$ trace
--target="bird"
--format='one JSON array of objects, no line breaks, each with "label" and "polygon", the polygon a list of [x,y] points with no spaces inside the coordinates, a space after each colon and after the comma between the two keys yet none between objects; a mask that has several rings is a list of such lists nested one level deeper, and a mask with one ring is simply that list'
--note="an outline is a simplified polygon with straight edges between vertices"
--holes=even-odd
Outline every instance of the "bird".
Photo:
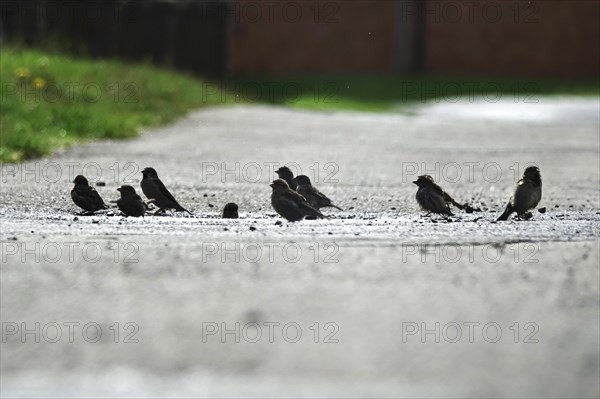
[{"label": "bird", "polygon": [[542,193],[542,183],[540,171],[537,166],[528,166],[525,170],[522,178],[518,182],[514,192],[503,213],[496,221],[506,221],[513,212],[517,213],[518,218],[530,219],[533,215],[529,211],[537,206],[541,199]]},{"label": "bird", "polygon": [[296,191],[300,194],[305,197],[305,198],[313,208],[318,209],[325,207],[333,207],[341,211],[344,210],[336,205],[332,204],[331,200],[312,185],[310,180],[308,176],[304,175],[299,175],[293,179],[297,184]]},{"label": "bird", "polygon": [[131,216],[135,217],[144,216],[147,210],[147,206],[139,195],[138,195],[133,187],[129,185],[123,185],[117,189],[121,194],[121,198],[117,201],[117,205],[120,211],[127,216]]},{"label": "bird", "polygon": [[235,219],[239,218],[238,211],[238,205],[234,203],[227,203],[223,209],[222,218],[227,219]]},{"label": "bird", "polygon": [[89,186],[88,180],[82,175],[77,175],[73,182],[75,185],[71,192],[71,198],[76,205],[83,209],[82,215],[88,213],[93,213],[99,210],[106,209],[108,208],[98,193],[93,187]]},{"label": "bird", "polygon": [[443,215],[453,216],[453,214],[450,210],[448,203],[455,203],[455,201],[436,184],[431,176],[427,175],[423,175],[417,178],[417,180],[412,182],[419,187],[416,194],[416,199],[421,209],[428,211],[428,216],[430,213],[445,214]]},{"label": "bird", "polygon": [[147,167],[142,170],[143,177],[140,183],[144,195],[150,200],[149,203],[152,203],[159,208],[154,214],[163,213],[165,209],[174,209],[178,211],[186,212],[192,216],[194,215],[180,205],[158,177],[156,170],[151,167]]},{"label": "bird", "polygon": [[279,169],[275,171],[280,179],[281,179],[285,180],[288,185],[292,190],[296,190],[297,188],[297,182],[293,180],[294,178],[293,172],[287,167],[283,166],[279,168]]},{"label": "bird", "polygon": [[320,211],[312,207],[304,197],[295,191],[291,190],[286,181],[282,179],[275,179],[270,186],[272,188],[271,203],[276,212],[290,222],[300,221],[306,217],[326,218]]}]

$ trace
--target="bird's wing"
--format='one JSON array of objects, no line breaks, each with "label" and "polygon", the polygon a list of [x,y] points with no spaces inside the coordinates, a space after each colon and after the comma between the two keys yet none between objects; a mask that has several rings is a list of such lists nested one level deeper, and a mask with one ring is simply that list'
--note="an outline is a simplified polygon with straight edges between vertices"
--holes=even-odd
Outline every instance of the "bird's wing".
[{"label": "bird's wing", "polygon": [[443,196],[436,190],[431,190],[428,192],[424,192],[422,198],[421,196],[421,201],[423,201],[423,206],[426,210],[431,211],[435,213],[442,213],[440,214],[450,213],[448,206]]},{"label": "bird's wing", "polygon": [[331,204],[331,200],[317,189],[313,186],[309,189],[310,194],[315,197],[318,201],[320,205],[329,205]]},{"label": "bird's wing", "polygon": [[283,195],[281,196],[280,196],[277,202],[277,207],[281,209],[282,213],[287,214],[294,214],[298,212],[300,206],[299,205],[297,201],[293,201],[295,200],[289,196]]},{"label": "bird's wing", "polygon": [[173,196],[160,179],[155,179],[155,181],[160,192],[163,195],[168,199],[174,203],[179,205],[175,198]]},{"label": "bird's wing", "polygon": [[295,209],[301,209],[309,215],[315,215],[321,217],[325,217],[319,210],[312,207],[308,201],[301,195],[294,191],[290,190],[285,193],[281,197],[284,201],[288,201],[294,204]]},{"label": "bird's wing", "polygon": [[96,190],[89,186],[79,186],[74,188],[72,192],[72,197],[75,203],[79,206],[87,210],[97,208],[105,208],[107,207]]},{"label": "bird's wing", "polygon": [[85,208],[86,206],[85,200],[83,196],[78,192],[77,188],[75,188],[71,190],[71,197],[74,203],[81,208]]},{"label": "bird's wing", "polygon": [[284,193],[282,193],[281,198],[287,201],[289,201],[295,204],[299,207],[307,207],[312,208],[304,196],[292,190],[288,190]]},{"label": "bird's wing", "polygon": [[89,196],[91,201],[95,204],[100,208],[104,208],[104,209],[108,208],[99,194],[95,189],[91,188],[90,189]]}]

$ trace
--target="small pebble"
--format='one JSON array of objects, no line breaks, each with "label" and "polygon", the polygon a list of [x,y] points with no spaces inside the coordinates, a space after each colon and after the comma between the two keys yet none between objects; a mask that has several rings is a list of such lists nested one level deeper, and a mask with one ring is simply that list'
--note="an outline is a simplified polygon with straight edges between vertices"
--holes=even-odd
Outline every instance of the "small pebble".
[{"label": "small pebble", "polygon": [[274,224],[277,226],[282,226],[283,225],[282,221],[278,221]]},{"label": "small pebble", "polygon": [[543,208],[539,208],[538,211],[538,212],[543,214],[544,213],[546,212],[546,207],[541,207]]},{"label": "small pebble", "polygon": [[93,220],[92,223],[95,224],[99,224],[99,220]]},{"label": "small pebble", "polygon": [[254,231],[258,229],[255,228],[257,227],[251,226],[249,228],[250,231]]},{"label": "small pebble", "polygon": [[105,187],[106,185],[106,183],[102,181],[98,181],[97,183],[96,181],[96,186],[101,187]]},{"label": "small pebble", "polygon": [[203,197],[208,197],[208,194],[204,193],[206,194],[203,194]]},{"label": "small pebble", "polygon": [[396,207],[392,207],[389,209],[393,210],[396,210]]},{"label": "small pebble", "polygon": [[78,217],[74,217],[73,220],[74,221],[78,221],[79,220]]},{"label": "small pebble", "polygon": [[208,205],[211,209],[212,207],[213,209],[214,205],[209,203]]}]

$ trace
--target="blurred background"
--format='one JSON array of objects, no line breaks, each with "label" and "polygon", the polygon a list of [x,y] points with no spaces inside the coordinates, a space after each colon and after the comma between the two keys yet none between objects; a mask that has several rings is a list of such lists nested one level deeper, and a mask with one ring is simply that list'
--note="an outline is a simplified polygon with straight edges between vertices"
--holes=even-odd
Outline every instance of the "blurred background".
[{"label": "blurred background", "polygon": [[204,76],[336,74],[393,74],[426,73],[469,76],[574,79],[597,78],[599,67],[599,30],[600,2],[584,0],[520,0],[502,1],[486,0],[310,1],[279,0],[275,1],[214,0],[208,1],[176,0],[112,0],[100,1],[54,0],[6,0],[2,7],[2,41],[19,42],[29,46],[50,45],[77,55],[149,61],[158,65],[165,65]]},{"label": "blurred background", "polygon": [[410,113],[416,104],[431,102],[475,101],[476,96],[489,103],[503,99],[530,102],[542,95],[573,95],[598,96],[600,2],[584,0],[399,0],[395,1],[279,0],[91,0],[6,0],[1,3],[0,23],[2,102],[0,161],[15,162],[47,154],[55,148],[90,139],[134,137],[141,128],[170,122],[194,109],[209,105],[263,103],[312,109]]}]

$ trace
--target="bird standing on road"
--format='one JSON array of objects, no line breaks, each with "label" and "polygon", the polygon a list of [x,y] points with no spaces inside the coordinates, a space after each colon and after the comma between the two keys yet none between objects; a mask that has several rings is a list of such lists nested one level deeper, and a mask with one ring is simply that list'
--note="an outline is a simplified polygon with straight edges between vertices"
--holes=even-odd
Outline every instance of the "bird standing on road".
[{"label": "bird standing on road", "polygon": [[278,178],[285,180],[288,185],[292,190],[296,190],[297,188],[297,184],[295,180],[294,182],[294,177],[293,173],[288,167],[284,166],[278,169],[278,170],[274,172],[280,177]]},{"label": "bird standing on road", "polygon": [[142,198],[138,195],[133,187],[129,185],[124,185],[117,189],[121,194],[121,198],[117,201],[117,205],[120,211],[127,216],[131,216],[135,217],[144,216],[146,211],[147,207]]},{"label": "bird standing on road", "polygon": [[85,211],[80,214],[93,213],[99,210],[106,209],[108,208],[96,190],[88,184],[88,180],[82,175],[77,175],[73,182],[75,185],[71,192],[71,198],[75,204]]},{"label": "bird standing on road", "polygon": [[509,201],[502,215],[496,221],[506,221],[513,212],[517,213],[518,218],[530,219],[532,215],[529,211],[537,206],[541,199],[542,193],[542,184],[541,175],[538,167],[534,166],[531,166],[526,168],[522,178],[518,182],[513,195]]},{"label": "bird standing on road", "polygon": [[187,212],[189,214],[193,216],[193,214],[181,206],[175,199],[159,178],[155,169],[147,166],[142,172],[143,178],[140,183],[143,193],[150,201],[152,203],[159,208],[154,214],[163,213],[166,209],[173,209],[177,211]]},{"label": "bird standing on road", "polygon": [[304,197],[313,208],[318,209],[325,207],[333,207],[341,211],[344,210],[343,209],[333,204],[329,198],[323,194],[311,184],[309,177],[305,175],[299,175],[293,179],[297,184],[296,191]]},{"label": "bird standing on road", "polygon": [[290,189],[286,181],[282,179],[278,179],[273,181],[270,185],[272,188],[271,202],[273,207],[277,213],[286,219],[291,222],[300,221],[306,217],[325,218],[325,216],[318,210],[312,207],[302,195]]},{"label": "bird standing on road", "polygon": [[238,205],[234,203],[227,203],[223,209],[222,218],[231,219],[235,219],[239,218],[238,211]]},{"label": "bird standing on road", "polygon": [[428,211],[428,215],[432,213],[442,214],[446,215],[453,216],[447,202],[454,203],[456,202],[436,184],[431,176],[427,175],[422,175],[415,181],[412,182],[419,187],[416,194],[416,199],[421,209]]}]

